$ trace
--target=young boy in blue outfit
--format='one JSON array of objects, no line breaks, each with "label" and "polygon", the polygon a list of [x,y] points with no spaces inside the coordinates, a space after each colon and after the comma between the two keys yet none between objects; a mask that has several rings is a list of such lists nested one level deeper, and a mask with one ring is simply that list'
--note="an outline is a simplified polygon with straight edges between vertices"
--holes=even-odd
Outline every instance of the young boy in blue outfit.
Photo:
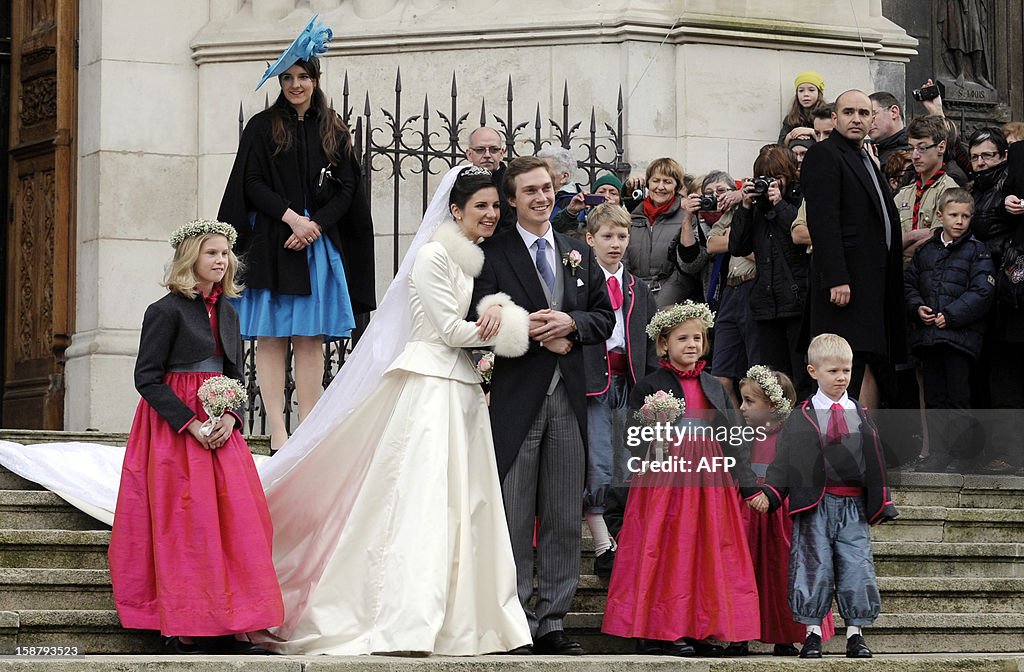
[{"label": "young boy in blue outfit", "polygon": [[[658,359],[653,341],[646,337],[645,328],[657,309],[654,297],[647,285],[628,272],[621,261],[628,245],[631,222],[629,213],[619,205],[603,204],[593,208],[587,216],[587,239],[603,272],[616,321],[611,337],[603,344],[582,346],[588,401],[588,468],[583,511],[595,543],[595,574],[603,578],[610,577],[616,544],[604,520],[606,498],[613,483],[624,478],[626,452],[622,444],[627,403],[630,391],[637,380],[658,369]],[[616,458],[624,462],[616,468]]]},{"label": "young boy in blue outfit", "polygon": [[779,508],[788,494],[793,525],[790,555],[788,599],[795,620],[808,628],[800,658],[821,658],[821,621],[830,611],[834,595],[847,628],[847,658],[872,658],[861,629],[874,622],[880,611],[880,599],[871,550],[870,525],[893,519],[898,515],[891,501],[878,431],[862,409],[847,393],[853,366],[853,352],[848,342],[838,335],[825,333],[813,338],[808,349],[808,372],[818,385],[818,391],[791,413],[780,434],[776,458],[769,467],[762,493],[750,501],[751,507],[762,512]]}]

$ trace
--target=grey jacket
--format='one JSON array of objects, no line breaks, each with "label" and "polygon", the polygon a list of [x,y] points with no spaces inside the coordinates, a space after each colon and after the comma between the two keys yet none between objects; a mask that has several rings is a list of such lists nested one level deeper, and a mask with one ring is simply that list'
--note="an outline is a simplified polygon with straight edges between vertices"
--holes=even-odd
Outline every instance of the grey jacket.
[{"label": "grey jacket", "polygon": [[[174,430],[180,432],[195,418],[195,414],[164,381],[164,375],[176,367],[197,363],[214,355],[215,344],[209,318],[201,294],[193,299],[172,292],[150,305],[145,313],[135,371],[135,385],[142,398],[168,421]],[[243,351],[238,316],[234,308],[223,297],[216,303],[220,338],[224,354],[224,374],[242,382]]]}]

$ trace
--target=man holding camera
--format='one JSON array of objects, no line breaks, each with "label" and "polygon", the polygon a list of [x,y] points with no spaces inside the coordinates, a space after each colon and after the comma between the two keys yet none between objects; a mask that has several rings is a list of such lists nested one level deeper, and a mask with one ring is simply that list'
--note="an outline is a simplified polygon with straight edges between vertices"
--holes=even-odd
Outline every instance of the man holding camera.
[{"label": "man holding camera", "polygon": [[810,271],[809,312],[810,336],[828,332],[842,336],[851,344],[855,357],[849,393],[870,408],[878,406],[880,388],[890,393],[893,382],[891,362],[903,361],[906,342],[903,313],[902,242],[898,212],[887,181],[864,149],[864,141],[872,127],[872,103],[866,93],[851,89],[836,98],[835,132],[808,150],[801,169],[801,183],[806,203],[808,227],[814,244]]}]

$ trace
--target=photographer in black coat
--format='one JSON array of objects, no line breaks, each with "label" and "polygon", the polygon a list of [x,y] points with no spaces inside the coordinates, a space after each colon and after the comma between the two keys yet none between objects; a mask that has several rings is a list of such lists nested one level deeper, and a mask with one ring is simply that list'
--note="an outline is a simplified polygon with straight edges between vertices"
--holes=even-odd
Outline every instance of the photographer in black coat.
[{"label": "photographer in black coat", "polygon": [[[757,328],[763,362],[791,377],[801,398],[812,393],[800,345],[801,324],[807,293],[808,257],[805,246],[793,244],[790,232],[802,200],[799,190],[797,167],[792,151],[785,147],[776,145],[762,152],[753,164],[753,174],[761,177],[746,179],[742,192],[743,200],[734,217],[729,242],[729,253],[735,256],[754,254],[757,270],[750,298],[752,316]],[[762,194],[757,188],[763,186],[767,185]]]}]

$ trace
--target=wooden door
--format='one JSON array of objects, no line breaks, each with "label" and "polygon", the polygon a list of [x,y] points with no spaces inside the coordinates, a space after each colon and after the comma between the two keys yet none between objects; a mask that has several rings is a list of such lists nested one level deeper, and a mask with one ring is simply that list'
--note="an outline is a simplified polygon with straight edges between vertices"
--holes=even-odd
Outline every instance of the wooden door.
[{"label": "wooden door", "polygon": [[64,354],[73,330],[74,304],[74,248],[77,87],[77,64],[78,0],[12,0],[10,148],[8,161],[9,197],[6,255],[2,421],[6,428],[62,429],[63,425],[64,375]]}]

